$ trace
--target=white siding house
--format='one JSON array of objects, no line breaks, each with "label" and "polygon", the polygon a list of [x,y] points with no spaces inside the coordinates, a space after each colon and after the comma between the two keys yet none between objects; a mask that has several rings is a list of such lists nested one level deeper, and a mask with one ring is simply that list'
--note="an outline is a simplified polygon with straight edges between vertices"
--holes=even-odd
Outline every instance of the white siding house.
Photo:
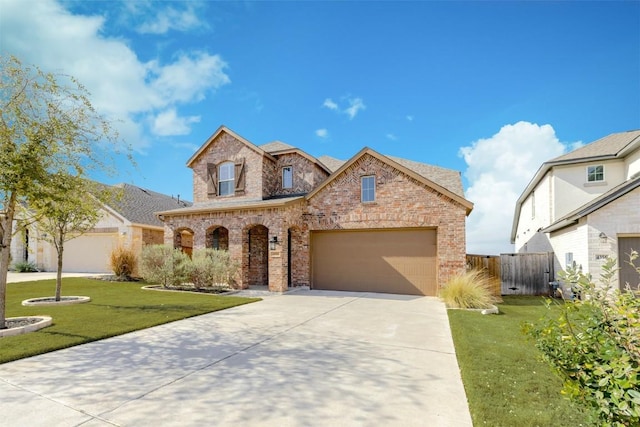
[{"label": "white siding house", "polygon": [[[113,202],[113,206],[103,205],[101,211],[101,219],[90,231],[65,243],[63,257],[63,271],[71,272],[110,273],[109,258],[112,250],[118,246],[132,249],[134,253],[139,254],[145,244],[164,244],[164,230],[162,222],[156,217],[155,212],[170,209],[187,207],[192,203],[128,184],[119,184],[111,188],[120,194],[118,200]],[[14,226],[16,232],[11,243],[11,258],[13,263],[25,261],[34,264],[39,271],[57,271],[57,253],[54,246],[40,237],[36,226],[22,228],[19,221],[15,221]]]},{"label": "white siding house", "polygon": [[598,278],[606,256],[618,257],[621,270],[618,286],[623,286],[628,282],[635,287],[640,281],[629,265],[625,262],[631,249],[640,250],[640,130],[611,134],[610,135],[543,164],[516,203],[511,239],[517,252],[555,252],[555,271],[563,270],[573,261]]}]

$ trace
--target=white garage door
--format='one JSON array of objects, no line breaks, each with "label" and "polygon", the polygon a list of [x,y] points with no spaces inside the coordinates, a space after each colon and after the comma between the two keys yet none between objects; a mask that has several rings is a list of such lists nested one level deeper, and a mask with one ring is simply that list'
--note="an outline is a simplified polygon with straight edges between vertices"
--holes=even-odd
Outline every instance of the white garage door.
[{"label": "white garage door", "polygon": [[66,242],[64,246],[63,263],[63,271],[68,272],[110,273],[109,258],[112,250],[117,246],[118,240],[118,234],[86,234]]}]

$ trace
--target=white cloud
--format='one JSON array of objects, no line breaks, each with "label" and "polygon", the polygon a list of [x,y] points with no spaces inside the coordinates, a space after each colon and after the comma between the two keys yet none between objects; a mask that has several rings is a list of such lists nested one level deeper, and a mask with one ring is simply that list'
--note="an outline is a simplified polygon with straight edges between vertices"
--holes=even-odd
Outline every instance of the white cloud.
[{"label": "white cloud", "polygon": [[[137,12],[141,11],[144,12],[144,21],[137,27],[137,31],[142,34],[165,34],[171,30],[184,31],[195,29],[203,27],[207,27],[207,23],[199,19],[198,14],[198,9],[199,3],[191,1],[189,2],[173,2],[169,7],[159,8],[157,3],[141,3],[147,6],[142,8],[139,5],[132,10]],[[173,6],[186,6],[181,11]],[[138,2],[127,2],[135,4]],[[154,15],[149,16],[150,12]]]},{"label": "white cloud", "polygon": [[386,136],[386,138],[393,141],[397,140],[397,138],[394,134],[390,133],[387,133]]},{"label": "white cloud", "polygon": [[24,2],[19,0],[2,0],[2,12],[0,16],[0,26],[2,33],[1,54],[15,54],[26,64],[34,64],[46,71],[58,72],[74,76],[91,92],[91,101],[98,111],[113,120],[122,138],[137,150],[142,152],[149,144],[147,124],[145,118],[179,105],[201,101],[209,92],[231,82],[226,72],[227,65],[220,56],[201,51],[195,52],[181,52],[168,63],[159,59],[143,63],[123,39],[104,37],[103,30],[106,20],[104,16],[75,15],[54,0],[45,0],[29,3],[29,7],[24,7]]},{"label": "white cloud", "polygon": [[366,106],[361,98],[343,97],[342,100],[347,102],[348,106],[340,108],[339,104],[335,102],[330,98],[326,98],[322,106],[331,110],[335,111],[339,113],[348,115],[351,120],[357,115],[359,111],[366,109]]},{"label": "white cloud", "polygon": [[328,137],[329,135],[329,133],[327,129],[321,128],[323,129],[317,129],[315,132],[316,136],[317,136],[324,139]]},{"label": "white cloud", "polygon": [[194,123],[199,123],[202,117],[198,116],[180,117],[178,116],[175,108],[171,108],[160,113],[153,119],[152,126],[152,132],[159,136],[166,136],[185,135],[190,133],[190,125]]},{"label": "white cloud", "polygon": [[348,101],[350,106],[346,109],[343,111],[352,119],[356,116],[359,111],[366,109],[366,107],[363,102],[361,98],[355,98],[353,99],[349,98]]},{"label": "white cloud", "polygon": [[514,251],[510,241],[510,235],[516,200],[534,175],[542,163],[560,155],[567,151],[567,145],[559,141],[552,126],[535,124],[522,121],[511,125],[505,125],[492,137],[475,141],[469,146],[462,147],[459,152],[467,164],[465,176],[470,184],[466,192],[466,198],[474,203],[474,209],[467,220],[467,253],[494,254]]},{"label": "white cloud", "polygon": [[332,99],[328,98],[324,100],[323,107],[325,107],[331,110],[338,110],[338,106]]}]

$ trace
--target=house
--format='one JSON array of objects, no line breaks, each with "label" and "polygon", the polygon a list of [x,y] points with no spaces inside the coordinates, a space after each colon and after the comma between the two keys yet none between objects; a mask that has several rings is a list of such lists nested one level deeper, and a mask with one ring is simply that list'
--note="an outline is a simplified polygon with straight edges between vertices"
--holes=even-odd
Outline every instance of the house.
[{"label": "house", "polygon": [[408,160],[383,155],[365,147],[346,162],[326,156],[316,158],[297,148],[279,141],[257,146],[222,125],[186,163],[193,171],[193,206],[159,212],[159,216],[164,222],[164,242],[187,250],[207,247],[227,250],[241,262],[240,287],[267,285],[271,291],[282,292],[289,287],[306,286],[317,289],[384,292],[406,294],[435,295],[440,285],[465,268],[465,219],[472,209],[472,203],[465,199],[459,172]]},{"label": "house", "polygon": [[[192,203],[129,184],[120,184],[113,186],[103,186],[119,195],[108,205],[103,205],[101,209],[101,219],[90,231],[64,243],[63,268],[65,272],[110,273],[109,258],[112,250],[119,245],[132,249],[136,254],[140,254],[143,246],[149,244],[164,244],[164,224],[155,216],[156,211],[188,206]],[[25,261],[33,263],[41,271],[57,271],[57,253],[53,245],[41,238],[35,226],[20,227],[20,222],[16,221],[18,233],[12,240],[11,254],[13,262]]]},{"label": "house", "polygon": [[542,165],[517,201],[511,235],[511,240],[517,252],[555,252],[555,270],[560,271],[575,262],[596,279],[607,256],[617,258],[620,271],[616,286],[624,287],[627,283],[638,285],[638,275],[626,261],[632,249],[640,250],[640,130],[612,134],[559,157],[550,160]]}]

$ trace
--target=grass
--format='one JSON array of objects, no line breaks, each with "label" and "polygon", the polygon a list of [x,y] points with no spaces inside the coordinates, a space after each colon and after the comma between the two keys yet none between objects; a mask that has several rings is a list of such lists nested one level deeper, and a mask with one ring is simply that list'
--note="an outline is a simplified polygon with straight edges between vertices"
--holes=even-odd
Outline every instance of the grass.
[{"label": "grass", "polygon": [[572,426],[589,425],[587,415],[580,407],[564,398],[560,393],[562,382],[552,371],[549,365],[539,360],[538,352],[533,343],[521,331],[523,322],[535,322],[548,312],[541,297],[504,297],[504,302],[498,305],[502,314],[483,316],[476,312],[457,310],[448,310],[457,355],[474,425],[479,426]]},{"label": "grass", "polygon": [[62,288],[62,295],[79,295],[91,297],[91,302],[81,305],[24,307],[20,304],[24,299],[51,296],[55,293],[55,280],[48,280],[8,284],[6,303],[7,317],[38,315],[48,315],[53,317],[53,325],[35,332],[21,335],[0,338],[0,363],[44,353],[102,339],[153,326],[256,301],[260,299],[226,296],[202,295],[185,293],[142,290],[143,282],[131,283],[111,282],[82,278],[64,278]]},{"label": "grass", "polygon": [[464,308],[485,309],[490,307],[495,302],[491,292],[491,282],[488,276],[482,270],[472,270],[453,276],[441,290],[439,295],[445,302],[447,307],[456,308]]}]

